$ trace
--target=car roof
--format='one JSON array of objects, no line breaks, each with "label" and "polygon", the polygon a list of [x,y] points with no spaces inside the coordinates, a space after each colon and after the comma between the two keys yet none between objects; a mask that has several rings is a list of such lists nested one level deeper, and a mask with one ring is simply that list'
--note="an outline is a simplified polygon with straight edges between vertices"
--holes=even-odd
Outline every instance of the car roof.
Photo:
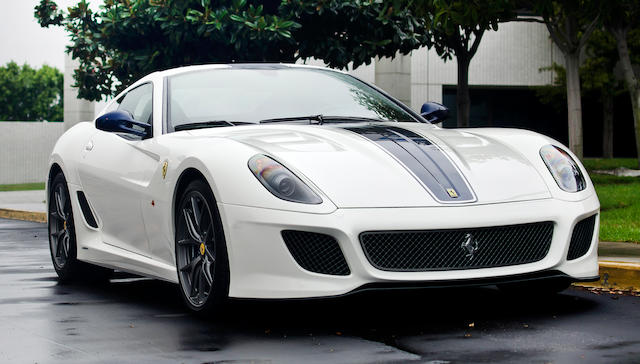
[{"label": "car roof", "polygon": [[324,67],[307,65],[282,63],[233,63],[231,64],[212,64],[188,66],[180,67],[152,73],[144,77],[141,81],[151,78],[171,76],[183,73],[195,71],[221,69],[236,69],[259,70],[271,70],[295,68],[302,69],[317,69],[330,70],[336,72],[344,73],[345,72]]}]

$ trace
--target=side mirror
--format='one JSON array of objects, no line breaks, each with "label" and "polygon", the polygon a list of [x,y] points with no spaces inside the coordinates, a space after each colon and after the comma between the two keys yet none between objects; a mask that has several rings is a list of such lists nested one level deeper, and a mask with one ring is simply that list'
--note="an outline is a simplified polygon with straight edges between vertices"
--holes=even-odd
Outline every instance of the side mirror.
[{"label": "side mirror", "polygon": [[149,137],[151,133],[151,126],[145,123],[139,122],[134,120],[132,115],[129,112],[121,110],[117,110],[106,113],[96,119],[96,127],[97,129],[109,132],[116,132],[130,134],[145,138]]},{"label": "side mirror", "polygon": [[433,102],[425,102],[421,108],[420,115],[426,119],[431,123],[437,123],[441,122],[445,120],[449,117],[449,109],[443,105],[439,103]]}]

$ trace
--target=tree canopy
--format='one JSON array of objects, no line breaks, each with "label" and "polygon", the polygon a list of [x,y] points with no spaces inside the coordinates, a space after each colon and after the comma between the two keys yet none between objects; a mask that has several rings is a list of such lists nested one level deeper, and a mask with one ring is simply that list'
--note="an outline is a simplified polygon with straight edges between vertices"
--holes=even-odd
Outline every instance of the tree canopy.
[{"label": "tree canopy", "polygon": [[430,34],[425,40],[425,46],[434,48],[440,57],[445,61],[450,60],[455,57],[457,61],[458,70],[457,106],[458,126],[469,126],[470,102],[468,76],[470,63],[477,51],[485,31],[497,30],[499,23],[513,19],[515,4],[513,0],[492,0],[488,1],[474,0],[465,1],[459,0],[426,0],[428,1],[417,2],[412,6],[415,13],[424,18],[428,25]]},{"label": "tree canopy", "polygon": [[0,67],[0,121],[61,121],[63,117],[63,74],[55,68],[45,65],[39,69],[35,69],[26,64],[20,66],[14,62],[10,62],[5,66]]},{"label": "tree canopy", "polygon": [[194,64],[244,62],[293,62],[299,59],[317,58],[322,60],[332,67],[341,68],[370,63],[373,56],[392,57],[398,52],[406,54],[423,43],[426,32],[424,22],[412,16],[407,9],[395,5],[395,1],[343,0],[321,0],[313,1],[291,0],[220,0],[105,0],[98,12],[93,12],[84,0],[64,11],[53,0],[42,0],[35,10],[35,16],[43,27],[64,26],[70,34],[72,43],[67,49],[80,64],[74,75],[81,99],[95,100],[116,93],[135,80],[153,71]]}]

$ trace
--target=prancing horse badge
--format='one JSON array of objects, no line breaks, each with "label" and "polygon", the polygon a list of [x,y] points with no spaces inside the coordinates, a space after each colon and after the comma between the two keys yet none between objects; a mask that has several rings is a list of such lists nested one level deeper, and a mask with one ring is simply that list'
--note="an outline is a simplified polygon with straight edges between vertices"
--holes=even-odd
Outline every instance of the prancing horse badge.
[{"label": "prancing horse badge", "polygon": [[163,164],[162,169],[162,175],[163,179],[165,179],[167,171],[168,166],[168,162],[166,160]]}]

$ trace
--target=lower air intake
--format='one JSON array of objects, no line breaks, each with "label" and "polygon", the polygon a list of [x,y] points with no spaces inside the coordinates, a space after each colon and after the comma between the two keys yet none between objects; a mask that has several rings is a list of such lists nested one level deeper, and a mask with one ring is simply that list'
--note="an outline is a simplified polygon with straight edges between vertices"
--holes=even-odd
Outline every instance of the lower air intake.
[{"label": "lower air intake", "polygon": [[596,218],[597,215],[593,215],[578,222],[574,228],[570,242],[567,260],[573,260],[583,256],[587,253],[591,245],[593,236]]},{"label": "lower air intake", "polygon": [[306,270],[317,273],[332,275],[350,275],[350,270],[338,243],[334,238],[328,235],[319,233],[289,230],[283,230],[282,236],[287,247],[297,263]]},{"label": "lower air intake", "polygon": [[452,230],[396,231],[385,231],[365,232],[360,235],[361,245],[368,260],[376,268],[387,271],[427,271],[473,269],[514,265],[530,263],[542,260],[548,253],[552,241],[554,225],[552,221],[527,224]]}]

